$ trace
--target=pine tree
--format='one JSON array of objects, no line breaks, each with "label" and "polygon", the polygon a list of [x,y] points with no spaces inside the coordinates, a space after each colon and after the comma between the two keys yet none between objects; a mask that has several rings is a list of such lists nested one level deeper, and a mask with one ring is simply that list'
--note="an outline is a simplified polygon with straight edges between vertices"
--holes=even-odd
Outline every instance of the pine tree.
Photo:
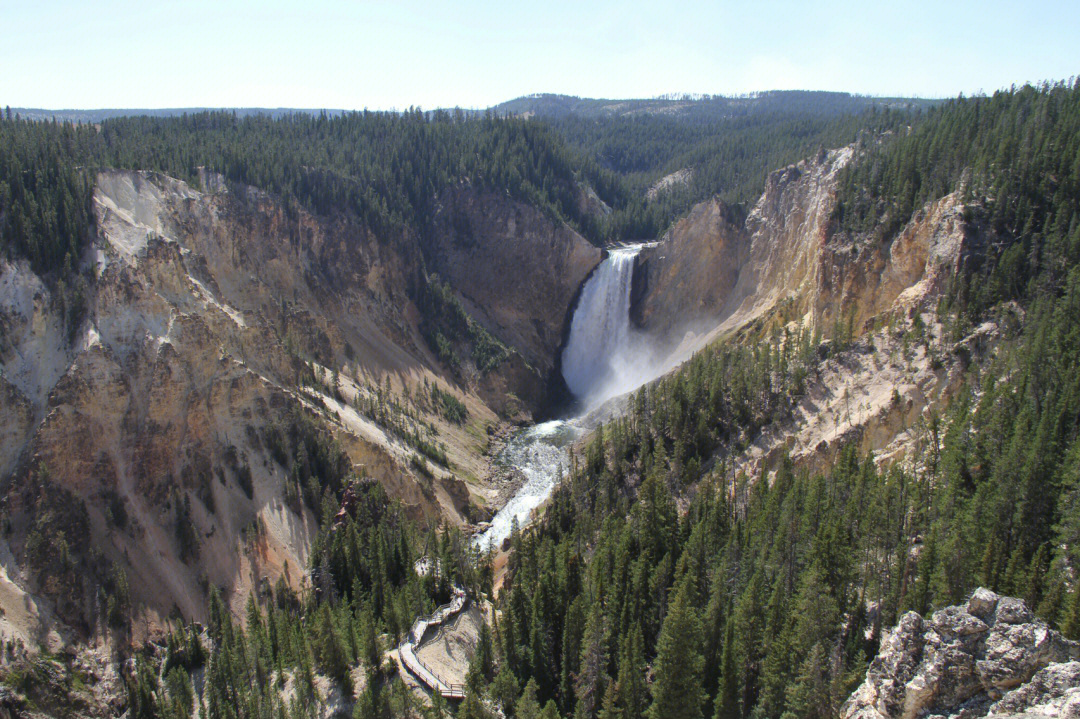
[{"label": "pine tree", "polygon": [[[486,681],[491,679],[494,673],[494,650],[491,632],[490,628],[486,622],[481,622],[476,652],[473,661],[477,663],[480,672]],[[517,689],[515,685],[514,692],[516,696]]]},{"label": "pine tree", "polygon": [[1043,543],[1036,552],[1028,568],[1026,585],[1023,598],[1032,609],[1038,608],[1043,598],[1044,584],[1050,561],[1047,544]]},{"label": "pine tree", "polygon": [[519,699],[517,700],[515,710],[516,719],[539,719],[541,712],[541,708],[538,702],[537,695],[538,690],[535,680],[529,679]]},{"label": "pine tree", "polygon": [[648,704],[648,688],[645,682],[644,642],[640,622],[635,622],[629,634],[624,641],[624,646],[620,656],[617,685],[619,696],[619,705],[623,711],[623,719],[639,719],[645,714]]},{"label": "pine tree", "polygon": [[810,719],[827,719],[834,715],[831,699],[828,661],[822,644],[818,642],[813,646],[800,667],[795,681],[789,688],[787,698],[787,712]]},{"label": "pine tree", "polygon": [[721,654],[719,682],[714,705],[714,719],[738,719],[741,715],[739,705],[739,671],[735,656],[734,620],[729,618],[726,624],[724,632],[724,640]]},{"label": "pine tree", "polygon": [[516,678],[504,663],[492,682],[489,690],[492,697],[502,708],[504,715],[509,716],[513,714],[518,696],[519,686]]},{"label": "pine tree", "polygon": [[1065,621],[1062,626],[1062,632],[1067,638],[1075,640],[1080,640],[1080,584],[1073,591],[1067,612]]},{"label": "pine tree", "polygon": [[618,689],[616,683],[609,683],[605,692],[600,712],[598,714],[598,719],[622,719],[622,710],[618,705]]},{"label": "pine tree", "polygon": [[317,664],[323,673],[338,681],[344,681],[349,669],[347,652],[341,637],[334,623],[328,603],[323,603],[320,607],[316,619],[313,640]]},{"label": "pine tree", "polygon": [[606,685],[610,680],[607,675],[609,632],[609,624],[600,604],[596,603],[587,620],[583,637],[578,671],[574,677],[574,689],[577,700],[574,719],[593,719],[600,708]]},{"label": "pine tree", "polygon": [[554,700],[549,700],[544,707],[540,715],[540,719],[561,719],[557,706]]},{"label": "pine tree", "polygon": [[470,689],[466,691],[465,697],[458,709],[457,716],[458,719],[490,719],[490,714],[485,707],[478,693]]},{"label": "pine tree", "polygon": [[685,583],[680,589],[665,619],[657,645],[657,656],[655,668],[655,678],[652,688],[653,702],[648,711],[648,719],[702,719],[704,661],[701,652],[701,622],[696,610],[689,602],[690,590]]}]

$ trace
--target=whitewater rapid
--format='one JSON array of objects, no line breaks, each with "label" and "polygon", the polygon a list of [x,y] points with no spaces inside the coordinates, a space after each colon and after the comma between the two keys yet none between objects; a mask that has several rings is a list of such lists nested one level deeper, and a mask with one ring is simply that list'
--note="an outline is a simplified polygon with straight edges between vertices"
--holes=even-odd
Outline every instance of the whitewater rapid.
[{"label": "whitewater rapid", "polygon": [[636,257],[646,243],[613,249],[586,282],[573,315],[568,339],[562,355],[562,373],[568,387],[580,403],[582,414],[567,419],[544,422],[523,430],[510,439],[497,461],[517,468],[525,476],[525,482],[510,501],[495,515],[489,528],[474,539],[480,549],[498,548],[511,531],[515,517],[523,528],[534,510],[544,502],[568,469],[569,447],[585,433],[580,421],[586,412],[613,397],[630,391],[656,376],[643,340],[632,328],[629,315],[633,272]]}]

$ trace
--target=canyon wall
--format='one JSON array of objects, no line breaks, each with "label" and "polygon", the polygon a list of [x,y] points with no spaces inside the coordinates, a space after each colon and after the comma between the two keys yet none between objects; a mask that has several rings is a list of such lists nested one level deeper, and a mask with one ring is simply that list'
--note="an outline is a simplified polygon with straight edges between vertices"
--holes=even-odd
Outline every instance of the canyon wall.
[{"label": "canyon wall", "polygon": [[430,267],[451,284],[464,301],[467,309],[501,340],[518,350],[527,362],[546,377],[553,369],[571,304],[583,282],[600,261],[601,251],[568,226],[527,204],[463,184],[445,193],[434,216],[430,242]]},{"label": "canyon wall", "polygon": [[899,306],[909,307],[943,290],[949,278],[985,239],[979,228],[966,222],[959,192],[940,198],[918,211],[895,237],[880,237],[876,230],[863,234],[837,230],[834,218],[838,174],[853,158],[857,149],[852,146],[826,152],[769,174],[762,195],[743,222],[715,198],[696,206],[662,238],[661,243],[641,253],[632,311],[639,326],[686,354],[713,338],[780,309],[786,319],[797,319],[829,336],[838,317],[861,333],[868,319]]},{"label": "canyon wall", "polygon": [[936,303],[960,268],[978,257],[991,239],[979,221],[979,207],[964,207],[962,189],[925,204],[894,236],[884,236],[878,227],[864,234],[838,230],[834,217],[839,172],[856,157],[856,146],[826,152],[769,174],[763,194],[744,219],[715,199],[698,204],[655,245],[640,253],[631,312],[639,329],[655,343],[671,368],[717,338],[740,333],[760,342],[774,331],[810,331],[829,341],[839,330],[857,341],[849,351],[823,359],[808,377],[806,391],[793,408],[789,420],[770,425],[728,463],[732,477],[774,469],[785,454],[812,471],[828,468],[841,447],[854,441],[862,452],[873,452],[884,462],[917,456],[928,416],[943,409],[960,385],[969,363],[991,357],[999,332],[993,324],[981,327],[957,344],[937,320]]},{"label": "canyon wall", "polygon": [[[0,604],[11,619],[4,633],[35,644],[61,625],[92,633],[103,609],[96,586],[121,566],[144,621],[133,623],[137,633],[153,632],[171,612],[202,621],[208,588],[217,585],[237,612],[248,594],[280,579],[301,586],[320,517],[286,488],[308,470],[281,463],[280,442],[295,443],[304,431],[342,449],[353,473],[374,477],[414,516],[462,524],[483,516],[501,493],[491,486],[490,435],[500,430],[506,397],[518,397],[513,412],[529,412],[542,398],[543,371],[550,371],[572,297],[601,254],[573,231],[519,203],[464,188],[447,200],[475,226],[468,243],[436,226],[434,267],[497,338],[510,346],[509,358],[482,376],[463,378],[442,365],[418,329],[423,319],[409,291],[425,282],[422,242],[415,236],[377,237],[350,215],[317,216],[258,190],[203,172],[196,186],[149,172],[108,171],[98,174],[93,200],[97,231],[83,261],[87,281],[66,286],[36,276],[25,263],[0,262],[0,467],[7,527],[0,553],[13,558],[0,582]],[[459,399],[468,412],[466,421],[449,421],[424,388],[435,386]],[[443,448],[448,461],[421,463],[411,435]],[[368,408],[395,405],[404,409],[377,418]],[[45,549],[71,548],[64,556],[37,556]]]}]

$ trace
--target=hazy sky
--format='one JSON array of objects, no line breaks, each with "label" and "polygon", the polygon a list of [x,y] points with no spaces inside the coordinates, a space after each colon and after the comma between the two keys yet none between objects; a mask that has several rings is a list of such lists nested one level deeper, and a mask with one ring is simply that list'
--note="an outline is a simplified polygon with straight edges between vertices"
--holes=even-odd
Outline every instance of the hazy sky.
[{"label": "hazy sky", "polygon": [[595,97],[649,97],[674,92],[729,94],[771,89],[822,89],[893,95],[948,96],[1080,74],[1080,0],[884,1],[747,0],[743,2],[589,2],[582,0],[471,2],[278,1],[0,0],[0,105],[49,108],[270,107],[373,109],[450,106],[482,107],[532,92],[553,92]]}]

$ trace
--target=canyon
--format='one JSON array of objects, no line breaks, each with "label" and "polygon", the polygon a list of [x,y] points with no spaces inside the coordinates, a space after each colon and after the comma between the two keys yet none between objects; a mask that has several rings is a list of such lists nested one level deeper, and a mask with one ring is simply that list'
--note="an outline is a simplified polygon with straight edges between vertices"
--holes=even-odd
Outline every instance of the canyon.
[{"label": "canyon", "polygon": [[[491,516],[524,480],[519,472],[500,470],[497,455],[516,424],[551,411],[542,401],[562,379],[588,409],[668,371],[709,342],[764,323],[809,325],[827,335],[840,317],[884,347],[890,342],[886,324],[926,317],[945,281],[985,239],[966,221],[956,192],[922,209],[891,244],[831,231],[836,176],[857,150],[848,146],[771,173],[761,198],[744,219],[715,199],[698,204],[655,245],[606,251],[609,282],[593,283],[602,253],[571,229],[522,204],[462,185],[443,196],[431,240],[379,238],[347,217],[321,217],[283,204],[268,194],[204,172],[197,187],[151,172],[109,171],[98,174],[93,200],[100,233],[84,261],[96,278],[84,318],[72,325],[48,288],[24,265],[5,261],[0,276],[3,329],[3,469],[11,484],[5,552],[18,558],[30,528],[29,503],[47,501],[39,476],[79,507],[99,567],[122,561],[149,633],[171,612],[200,620],[207,583],[222,587],[237,612],[249,593],[282,577],[299,588],[318,518],[310,508],[289,504],[283,491],[290,469],[275,461],[270,443],[277,429],[306,416],[343,448],[354,468],[377,480],[414,515],[466,526]],[[918,418],[947,399],[961,362],[954,358],[932,371],[925,356],[885,379],[873,358],[879,354],[851,354],[822,367],[804,413],[756,441],[736,465],[752,474],[774,465],[782,448],[801,461],[822,461],[856,433],[866,448],[902,459]],[[423,337],[421,314],[409,290],[424,282],[421,266],[447,282],[469,316],[509,349],[507,359],[486,373],[467,361],[454,370],[440,361]],[[33,644],[69,623],[85,633],[94,600],[71,591],[80,581],[59,571],[34,581],[16,562],[7,566],[6,595],[30,610],[10,610],[7,631]],[[446,448],[447,466],[430,463],[427,477],[411,460],[418,453],[403,436],[417,432]],[[453,394],[468,410],[466,423],[448,422],[425,397],[424,386]],[[199,537],[197,557],[182,556],[172,530],[183,511]],[[399,419],[380,423],[357,408],[375,397],[400,404]],[[622,302],[612,318],[574,311],[584,304]],[[546,456],[545,488],[558,473],[562,450]],[[860,409],[829,423],[842,399]],[[882,388],[900,386],[902,407]],[[994,335],[989,328],[976,344],[982,351]],[[544,500],[539,490],[519,517]]]},{"label": "canyon", "polygon": [[[130,589],[131,643],[159,638],[173,618],[206,623],[208,591],[216,587],[239,618],[249,597],[269,597],[272,585],[307,589],[313,541],[329,518],[305,483],[306,465],[282,459],[300,451],[312,463],[343,454],[336,471],[377,481],[418,522],[464,529],[480,549],[502,549],[513,528],[533,520],[593,429],[626,411],[632,393],[718,341],[781,345],[803,331],[840,349],[820,353],[791,417],[766,429],[735,451],[716,452],[734,486],[747,476],[768,479],[786,459],[807,470],[825,469],[852,443],[883,465],[922,462],[928,418],[947,407],[969,366],[992,359],[1000,330],[989,321],[959,341],[950,340],[935,307],[951,278],[979,257],[994,235],[961,189],[927,203],[893,237],[839,230],[835,220],[837,177],[861,151],[858,144],[827,151],[769,174],[759,200],[746,213],[715,198],[697,204],[659,240],[600,249],[549,212],[463,181],[441,194],[427,230],[382,237],[347,212],[323,215],[204,170],[192,184],[154,172],[109,170],[96,174],[93,203],[97,232],[82,259],[87,293],[74,311],[67,289],[48,284],[23,261],[0,260],[0,471],[5,479],[4,532],[0,544],[0,631],[5,639],[55,650],[83,641],[109,641],[98,583],[122,569]],[[60,556],[35,552],[43,534]]]},{"label": "canyon", "polygon": [[[493,335],[516,348],[497,367],[484,373],[467,361],[453,370],[440,363],[421,334],[419,313],[407,290],[422,281],[419,242],[380,240],[348,217],[319,217],[285,205],[262,191],[204,173],[197,188],[154,172],[109,171],[98,174],[93,199],[99,233],[87,254],[85,272],[94,274],[84,316],[74,322],[55,292],[22,263],[3,262],[0,272],[3,437],[0,465],[7,480],[5,552],[21,555],[33,521],[48,508],[90,539],[78,542],[94,572],[120,561],[127,569],[134,604],[146,613],[135,626],[152,633],[169,613],[204,620],[206,586],[223,586],[236,612],[249,594],[281,577],[298,588],[304,580],[309,548],[319,521],[313,510],[284,496],[289,472],[269,446],[308,422],[342,447],[354,469],[381,482],[413,515],[461,524],[470,505],[482,507],[498,496],[489,484],[491,439],[536,410],[550,369],[559,326],[543,330],[541,319],[566,316],[576,286],[599,260],[600,252],[571,230],[552,223],[521,203],[503,200],[499,217],[487,213],[492,199],[459,192],[447,211],[482,214],[488,223],[468,250],[435,245],[445,275],[469,305],[501,296],[482,316]],[[32,647],[66,626],[92,632],[95,596],[86,596],[78,572],[46,567],[35,582],[21,558],[6,565],[7,631]],[[518,283],[510,275],[458,272],[469,252],[479,252],[534,276],[535,284]],[[418,471],[411,434],[444,446],[448,464]],[[465,405],[467,422],[448,421],[423,387],[448,393]],[[183,557],[173,531],[182,516],[195,527],[197,555]],[[400,408],[378,422],[357,408],[377,399]],[[547,246],[549,253],[529,255],[522,247]]]}]

